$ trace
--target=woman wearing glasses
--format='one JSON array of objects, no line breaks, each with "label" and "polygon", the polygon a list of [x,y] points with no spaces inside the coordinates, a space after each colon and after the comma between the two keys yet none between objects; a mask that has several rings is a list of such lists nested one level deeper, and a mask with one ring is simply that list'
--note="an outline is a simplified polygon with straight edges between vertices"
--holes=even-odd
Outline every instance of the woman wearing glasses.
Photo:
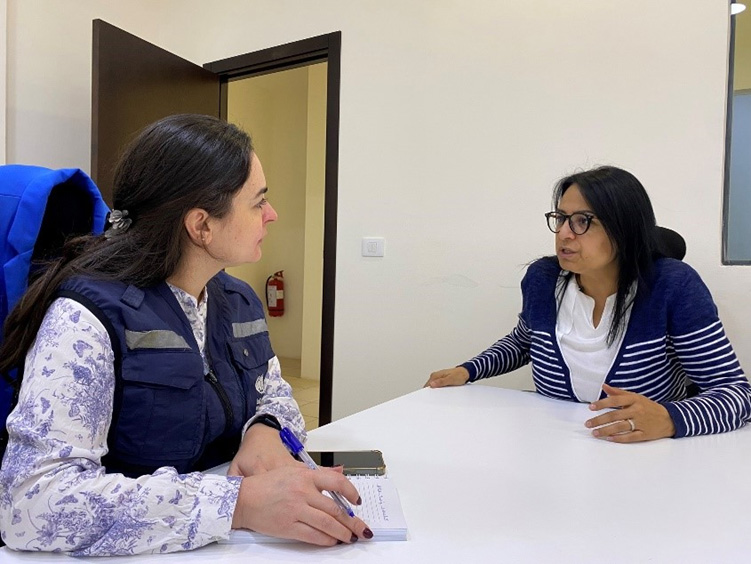
[{"label": "woman wearing glasses", "polygon": [[[556,234],[556,255],[532,262],[522,282],[523,305],[517,326],[490,348],[460,366],[432,373],[426,385],[434,388],[457,385],[510,372],[530,362],[537,391],[545,396],[572,401],[589,402],[592,412],[614,408],[585,422],[595,437],[622,443],[724,432],[743,426],[751,417],[751,388],[728,341],[709,291],[695,271],[685,263],[660,256],[657,249],[655,216],[646,190],[632,174],[614,167],[602,167],[563,178],[554,189],[555,210],[546,214],[549,229]],[[688,398],[687,385],[699,389],[699,394]]]}]

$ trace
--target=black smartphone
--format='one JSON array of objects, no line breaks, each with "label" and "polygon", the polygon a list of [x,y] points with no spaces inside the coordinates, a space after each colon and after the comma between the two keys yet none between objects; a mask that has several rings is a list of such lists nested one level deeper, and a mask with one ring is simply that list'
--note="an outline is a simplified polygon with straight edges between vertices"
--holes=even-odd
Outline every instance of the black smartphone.
[{"label": "black smartphone", "polygon": [[384,475],[386,468],[382,453],[378,450],[364,450],[362,451],[309,451],[308,453],[317,465],[325,467],[343,466],[343,471],[345,475]]}]

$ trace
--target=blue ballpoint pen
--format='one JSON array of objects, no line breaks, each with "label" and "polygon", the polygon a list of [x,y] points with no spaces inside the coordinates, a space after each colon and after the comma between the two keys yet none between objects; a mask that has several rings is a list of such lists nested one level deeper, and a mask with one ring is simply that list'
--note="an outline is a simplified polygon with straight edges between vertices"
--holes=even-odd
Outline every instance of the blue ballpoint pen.
[{"label": "blue ballpoint pen", "polygon": [[[302,444],[290,429],[283,427],[280,431],[280,436],[282,441],[286,447],[293,455],[297,457],[311,469],[314,470],[320,469],[318,467],[305,450]],[[351,517],[355,517],[354,513],[347,501],[339,493],[332,491],[328,492],[336,503]]]}]

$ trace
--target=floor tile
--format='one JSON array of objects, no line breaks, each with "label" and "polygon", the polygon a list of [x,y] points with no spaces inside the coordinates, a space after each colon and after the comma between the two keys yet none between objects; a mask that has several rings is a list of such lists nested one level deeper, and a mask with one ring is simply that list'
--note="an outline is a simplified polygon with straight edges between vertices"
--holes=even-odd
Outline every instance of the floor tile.
[{"label": "floor tile", "polygon": [[318,387],[312,388],[294,389],[293,395],[298,402],[307,402],[314,401],[318,402],[320,398],[320,391]]},{"label": "floor tile", "polygon": [[288,382],[294,389],[319,388],[319,381],[301,378],[287,376],[283,376],[284,380]]},{"label": "floor tile", "polygon": [[319,388],[321,383],[317,380],[302,378],[298,378],[298,386],[303,389],[314,388]]},{"label": "floor tile", "polygon": [[306,419],[309,417],[313,417],[317,418],[319,415],[319,402],[310,402],[300,406],[300,411]]},{"label": "floor tile", "polygon": [[285,376],[284,378],[290,385],[293,389],[294,390],[301,389],[305,389],[304,383],[302,379],[298,378],[291,377]]}]

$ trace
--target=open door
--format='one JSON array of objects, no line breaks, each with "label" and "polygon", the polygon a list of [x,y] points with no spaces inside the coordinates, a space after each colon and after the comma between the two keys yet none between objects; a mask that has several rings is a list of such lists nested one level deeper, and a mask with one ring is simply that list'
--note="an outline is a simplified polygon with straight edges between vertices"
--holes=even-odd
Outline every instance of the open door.
[{"label": "open door", "polygon": [[93,20],[93,30],[91,175],[108,205],[112,206],[112,192],[114,169],[122,149],[140,129],[161,118],[178,113],[194,113],[220,116],[220,80],[218,75],[101,20]]}]

